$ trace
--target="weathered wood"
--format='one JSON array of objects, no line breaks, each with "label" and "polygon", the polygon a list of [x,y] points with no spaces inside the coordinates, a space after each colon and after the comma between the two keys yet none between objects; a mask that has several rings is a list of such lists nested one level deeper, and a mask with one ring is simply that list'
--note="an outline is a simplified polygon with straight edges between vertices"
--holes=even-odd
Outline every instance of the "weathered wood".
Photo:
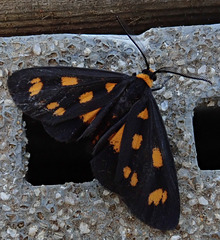
[{"label": "weathered wood", "polygon": [[220,22],[220,0],[201,1],[195,0],[190,1],[182,0],[143,0],[139,1],[135,0],[105,0],[101,1],[87,0],[42,0],[38,1],[26,0],[2,0],[0,6],[0,36],[24,35],[50,33],[122,33],[121,28],[115,19],[115,15],[119,15],[130,27],[134,29],[134,33],[140,33],[152,27],[165,26],[187,25],[217,23]]}]

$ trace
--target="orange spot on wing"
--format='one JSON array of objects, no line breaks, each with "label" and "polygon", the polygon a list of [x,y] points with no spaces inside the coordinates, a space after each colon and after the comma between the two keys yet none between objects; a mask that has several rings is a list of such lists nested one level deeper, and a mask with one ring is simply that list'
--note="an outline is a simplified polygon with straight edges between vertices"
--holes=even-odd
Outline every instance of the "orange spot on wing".
[{"label": "orange spot on wing", "polygon": [[143,139],[142,135],[136,134],[133,136],[132,147],[134,150],[138,150],[141,146],[141,141],[142,143]]},{"label": "orange spot on wing", "polygon": [[91,91],[89,92],[87,92],[83,94],[79,97],[79,101],[80,103],[84,103],[90,101],[93,97],[93,92]]},{"label": "orange spot on wing", "polygon": [[121,142],[124,130],[125,124],[116,132],[116,133],[111,136],[109,140],[110,140],[110,144],[113,145],[113,148],[117,153],[121,151],[120,150]]},{"label": "orange spot on wing", "polygon": [[65,112],[66,110],[63,108],[61,107],[59,108],[52,114],[58,116],[62,116]]},{"label": "orange spot on wing", "polygon": [[164,204],[166,201],[168,196],[167,191],[164,191],[162,195],[162,203]]},{"label": "orange spot on wing", "polygon": [[149,118],[149,116],[147,108],[146,108],[141,112],[139,113],[137,117],[142,119],[145,120]]},{"label": "orange spot on wing", "polygon": [[153,81],[149,76],[149,75],[142,73],[139,74],[135,76],[138,78],[140,78],[145,81],[146,84],[151,88],[153,85]]},{"label": "orange spot on wing", "polygon": [[84,121],[82,122],[89,123],[90,124],[95,118],[97,114],[100,110],[102,108],[97,108],[99,109],[96,109],[92,111],[82,115],[79,117]]},{"label": "orange spot on wing", "polygon": [[78,83],[78,78],[76,77],[63,77],[62,76],[61,81],[62,86],[68,86],[77,85]]},{"label": "orange spot on wing", "polygon": [[153,148],[152,156],[153,162],[153,166],[157,168],[162,167],[163,165],[163,161],[161,153],[159,148]]},{"label": "orange spot on wing", "polygon": [[126,180],[129,176],[131,172],[131,168],[127,166],[123,168],[124,178],[126,178]]},{"label": "orange spot on wing", "polygon": [[65,112],[66,111],[63,107],[59,107],[59,103],[57,102],[52,102],[48,104],[47,104],[46,108],[49,110],[55,110],[55,109],[57,110],[53,112],[53,115],[58,116],[62,116]]},{"label": "orange spot on wing", "polygon": [[59,103],[57,102],[51,102],[51,103],[47,105],[47,109],[50,110],[54,109],[58,107],[59,107]]},{"label": "orange spot on wing", "polygon": [[161,188],[158,189],[149,194],[148,201],[148,205],[151,205],[152,203],[156,206],[158,206],[159,202],[162,200],[163,205],[167,199],[168,195],[167,197],[167,191],[163,191],[163,189]]},{"label": "orange spot on wing", "polygon": [[135,187],[136,186],[138,182],[137,174],[135,171],[132,175],[131,180],[130,182],[131,186]]},{"label": "orange spot on wing", "polygon": [[105,87],[108,93],[111,92],[117,83],[106,83]]},{"label": "orange spot on wing", "polygon": [[35,78],[31,80],[31,84],[34,84],[29,88],[30,96],[32,96],[37,95],[41,90],[43,87],[43,83],[42,83],[40,78]]},{"label": "orange spot on wing", "polygon": [[38,76],[38,78],[35,78],[31,80],[31,84],[33,84],[41,82],[41,80]]}]

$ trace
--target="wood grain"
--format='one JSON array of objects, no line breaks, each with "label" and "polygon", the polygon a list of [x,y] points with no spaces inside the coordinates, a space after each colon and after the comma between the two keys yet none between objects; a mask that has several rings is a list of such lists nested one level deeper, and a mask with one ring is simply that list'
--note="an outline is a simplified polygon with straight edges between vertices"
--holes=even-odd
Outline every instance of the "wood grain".
[{"label": "wood grain", "polygon": [[131,0],[105,0],[101,1],[87,0],[42,0],[38,1],[26,0],[2,0],[0,3],[0,36],[30,35],[35,34],[60,33],[124,33],[114,17],[118,15],[125,21],[136,34],[145,31],[151,27],[204,24],[216,23],[220,23],[220,0],[201,1],[195,0],[190,1],[182,0],[141,0],[137,1]]}]

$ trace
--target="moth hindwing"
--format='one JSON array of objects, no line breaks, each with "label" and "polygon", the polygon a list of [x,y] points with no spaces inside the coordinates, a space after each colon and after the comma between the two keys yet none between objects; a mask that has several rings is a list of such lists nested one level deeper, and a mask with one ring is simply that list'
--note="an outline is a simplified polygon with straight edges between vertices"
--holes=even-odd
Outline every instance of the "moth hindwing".
[{"label": "moth hindwing", "polygon": [[68,67],[40,67],[36,68],[24,69],[12,74],[8,81],[8,87],[11,95],[18,107],[25,113],[35,119],[41,121],[46,131],[53,137],[59,141],[69,142],[84,137],[90,137],[94,145],[94,155],[91,164],[94,175],[103,186],[119,194],[130,209],[139,219],[151,226],[162,230],[173,229],[178,224],[179,214],[179,194],[175,166],[163,122],[157,105],[152,94],[151,87],[153,82],[156,78],[152,70],[144,70],[141,74],[130,76],[120,73],[98,70]]}]

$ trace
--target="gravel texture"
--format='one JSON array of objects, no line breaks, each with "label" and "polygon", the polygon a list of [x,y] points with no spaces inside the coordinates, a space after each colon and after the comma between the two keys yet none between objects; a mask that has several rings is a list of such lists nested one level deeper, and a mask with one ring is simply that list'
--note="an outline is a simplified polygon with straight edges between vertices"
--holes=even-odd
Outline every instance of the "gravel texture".
[{"label": "gravel texture", "polygon": [[[8,92],[7,85],[8,75],[19,69],[36,66],[58,65],[104,69],[132,74],[134,72],[140,72],[144,67],[144,61],[135,47],[126,36],[106,35],[48,35],[4,38],[0,38],[0,230],[0,239],[35,239],[39,240],[74,239],[168,239],[172,240],[185,239],[220,239],[220,170],[211,170],[201,171],[198,167],[194,140],[192,123],[193,109],[197,106],[203,105],[210,106],[220,106],[220,25],[208,25],[206,26],[195,26],[151,29],[137,37],[144,47],[152,69],[157,69],[163,66],[172,66],[184,73],[199,75],[211,80],[213,85],[200,81],[193,80],[177,76],[168,81],[163,89],[154,93],[163,117],[174,156],[177,170],[181,201],[181,214],[179,224],[176,230],[164,232],[150,228],[131,215],[128,209],[122,201],[119,196],[106,190],[95,180],[81,184],[69,183],[62,185],[46,186],[33,186],[24,179],[27,168],[29,154],[24,151],[27,140],[25,136],[24,124],[21,119],[22,113],[14,104]],[[168,75],[158,73],[158,86],[166,79]]]}]

